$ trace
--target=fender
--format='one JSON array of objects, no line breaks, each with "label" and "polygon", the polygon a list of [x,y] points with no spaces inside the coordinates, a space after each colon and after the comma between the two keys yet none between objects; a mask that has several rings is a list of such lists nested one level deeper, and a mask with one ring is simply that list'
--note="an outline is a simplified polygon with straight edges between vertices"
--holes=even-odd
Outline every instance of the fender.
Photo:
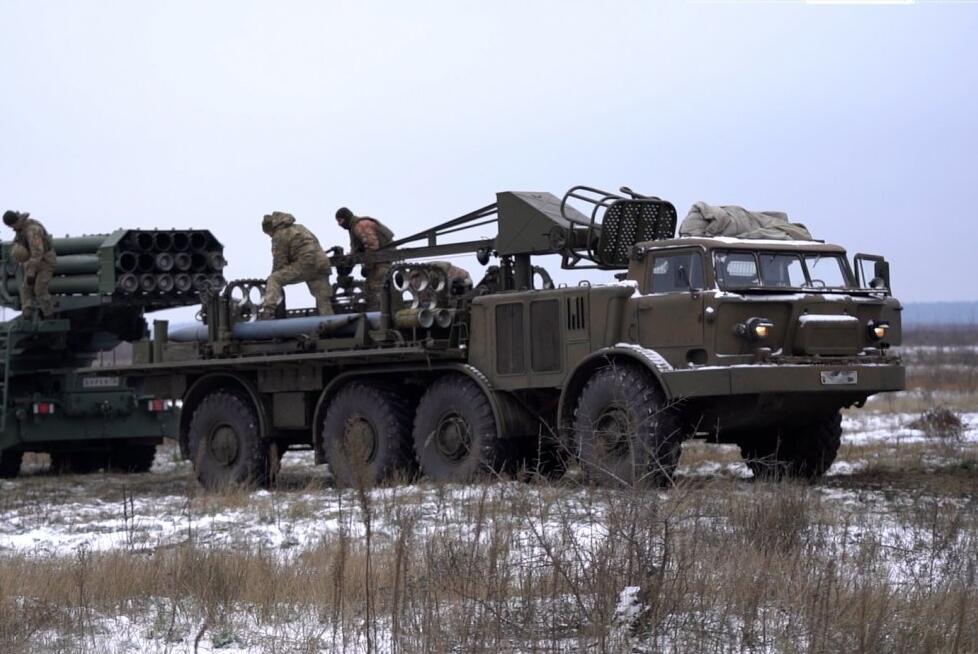
[{"label": "fender", "polygon": [[558,408],[558,425],[562,430],[569,426],[577,400],[587,381],[596,370],[611,363],[620,362],[630,362],[642,366],[652,374],[668,400],[673,399],[663,374],[673,371],[673,367],[658,351],[633,344],[622,343],[596,351],[579,363],[564,384]]},{"label": "fender", "polygon": [[[416,375],[420,372],[417,367],[402,367],[385,366],[361,369],[343,373],[332,379],[322,392],[314,410],[312,427],[313,435],[313,446],[316,464],[326,463],[323,442],[322,426],[329,401],[345,383],[357,379],[401,372]],[[468,364],[456,363],[433,363],[424,370],[432,373],[457,372],[466,376],[477,384],[489,400],[496,426],[498,437],[503,438],[507,432],[506,426],[513,423],[513,408],[507,405],[499,392],[494,389],[487,378],[476,368]]]},{"label": "fender", "polygon": [[221,388],[230,388],[244,391],[252,402],[258,414],[261,437],[266,439],[271,432],[271,425],[266,407],[252,382],[246,377],[232,373],[215,373],[204,375],[193,383],[183,395],[183,408],[181,412],[179,434],[179,443],[182,456],[186,459],[190,459],[189,444],[188,439],[190,422],[192,418],[194,408],[209,392]]}]

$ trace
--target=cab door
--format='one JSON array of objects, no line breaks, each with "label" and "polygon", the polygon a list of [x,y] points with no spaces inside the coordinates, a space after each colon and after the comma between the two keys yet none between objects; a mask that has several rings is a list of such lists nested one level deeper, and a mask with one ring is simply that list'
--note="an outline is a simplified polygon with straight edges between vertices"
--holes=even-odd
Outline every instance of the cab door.
[{"label": "cab door", "polygon": [[655,348],[681,347],[686,348],[701,347],[704,341],[703,309],[704,269],[703,254],[701,250],[673,250],[652,254],[647,269],[647,292],[637,300],[640,341],[642,345]]}]

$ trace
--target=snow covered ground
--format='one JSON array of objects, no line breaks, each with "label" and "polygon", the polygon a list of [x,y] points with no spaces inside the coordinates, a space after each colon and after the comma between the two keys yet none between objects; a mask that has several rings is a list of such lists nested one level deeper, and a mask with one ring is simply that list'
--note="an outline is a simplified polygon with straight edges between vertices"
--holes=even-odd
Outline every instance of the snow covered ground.
[{"label": "snow covered ground", "polygon": [[[53,477],[37,462],[18,479],[0,482],[0,557],[25,557],[37,561],[77,560],[79,556],[116,553],[140,557],[189,545],[212,551],[263,552],[289,565],[342,534],[358,542],[364,535],[364,521],[356,493],[333,489],[325,468],[314,466],[311,452],[290,452],[284,460],[278,489],[212,496],[199,491],[191,470],[170,448],[161,448],[150,474]],[[878,446],[887,450],[927,446],[935,440],[910,426],[918,415],[861,410],[845,414],[843,452],[825,481],[804,491],[817,508],[828,548],[878,548],[886,567],[880,577],[895,585],[914,584],[940,573],[945,549],[936,548],[937,533],[920,533],[914,522],[921,505],[938,512],[964,507],[969,499],[929,496],[905,488],[883,489],[860,479],[869,462],[860,452]],[[599,500],[589,489],[575,486],[502,482],[475,486],[435,486],[423,483],[373,491],[370,496],[374,542],[392,544],[407,510],[423,542],[441,538],[463,542],[487,537],[472,527],[488,499],[497,506],[551,505],[560,509],[527,524],[525,516],[514,518],[512,539],[522,544],[517,565],[539,565],[542,539],[551,538],[596,555],[607,535],[602,525],[613,495]],[[366,643],[355,638],[338,645],[321,615],[309,607],[295,606],[288,621],[262,619],[253,607],[241,606],[225,615],[220,626],[207,624],[200,616],[180,615],[177,628],[163,629],[167,617],[150,602],[121,614],[87,615],[91,652],[185,652],[366,651]],[[735,447],[696,445],[703,450],[680,465],[679,479],[696,487],[721,482],[725,493],[751,498],[757,493],[778,493],[776,486],[754,484]],[[608,627],[626,642],[629,622],[639,620],[644,609],[639,586],[622,592],[618,622]],[[956,444],[967,448],[978,444],[978,413],[962,414],[965,430]],[[35,633],[36,652],[64,651],[64,633]],[[649,506],[682,502],[683,486],[676,490],[650,491]],[[373,652],[388,651],[390,640],[385,622],[377,622],[380,643],[372,643]],[[725,518],[710,518],[713,529],[735,529]],[[571,540],[557,538],[569,529]]]}]

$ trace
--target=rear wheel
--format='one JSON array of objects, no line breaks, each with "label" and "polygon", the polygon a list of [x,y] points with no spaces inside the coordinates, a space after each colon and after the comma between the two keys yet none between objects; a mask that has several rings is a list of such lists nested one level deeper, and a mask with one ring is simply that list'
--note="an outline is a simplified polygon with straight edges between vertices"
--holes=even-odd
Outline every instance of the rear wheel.
[{"label": "rear wheel", "polygon": [[777,480],[784,478],[816,479],[824,475],[835,461],[841,442],[841,412],[836,412],[816,417],[805,423],[789,427],[779,427],[738,439],[743,458],[755,477],[760,479]]},{"label": "rear wheel", "polygon": [[583,469],[590,479],[604,483],[631,485],[648,482],[663,483],[671,481],[681,453],[682,430],[674,409],[668,405],[658,385],[649,373],[635,366],[615,365],[598,370],[583,389],[575,414],[573,441]]},{"label": "rear wheel", "polygon": [[19,474],[23,457],[23,452],[4,451],[0,453],[0,479],[9,479],[17,477]]},{"label": "rear wheel", "polygon": [[218,390],[205,397],[196,408],[189,426],[189,447],[198,479],[205,488],[216,489],[238,486],[251,487],[268,485],[272,480],[274,471],[270,455],[270,443],[262,437],[258,413],[252,401],[242,395],[229,390]]},{"label": "rear wheel", "polygon": [[480,386],[464,375],[450,374],[436,380],[429,388],[420,401],[415,419],[413,435],[414,447],[422,472],[432,480],[446,482],[468,482],[497,471],[502,461],[501,451],[496,424],[491,404]]},{"label": "rear wheel", "polygon": [[411,426],[410,414],[406,403],[395,390],[360,382],[352,382],[340,390],[330,403],[323,424],[324,446],[327,459],[338,486],[353,487],[369,487],[390,480],[399,473],[409,472],[413,464],[410,448]]}]

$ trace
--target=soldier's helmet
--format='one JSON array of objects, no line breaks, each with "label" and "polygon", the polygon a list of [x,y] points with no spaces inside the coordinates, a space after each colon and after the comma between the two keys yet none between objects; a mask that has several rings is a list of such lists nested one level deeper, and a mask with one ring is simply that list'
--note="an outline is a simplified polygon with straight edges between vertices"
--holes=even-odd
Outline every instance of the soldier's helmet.
[{"label": "soldier's helmet", "polygon": [[19,212],[11,210],[7,210],[3,215],[3,221],[5,225],[12,227],[22,220],[29,217],[29,213],[23,212]]}]

